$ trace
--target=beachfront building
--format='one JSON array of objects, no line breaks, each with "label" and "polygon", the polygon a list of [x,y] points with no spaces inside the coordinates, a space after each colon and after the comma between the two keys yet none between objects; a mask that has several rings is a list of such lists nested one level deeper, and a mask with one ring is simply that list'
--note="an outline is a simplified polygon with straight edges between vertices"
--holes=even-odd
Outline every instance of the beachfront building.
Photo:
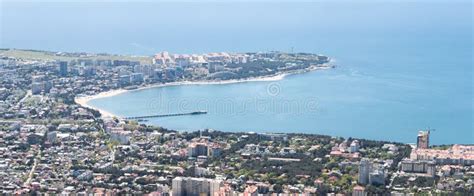
[{"label": "beachfront building", "polygon": [[413,149],[410,156],[410,159],[415,160],[433,160],[436,164],[447,165],[474,165],[474,146],[466,145],[457,145],[457,144],[445,150],[433,149]]}]

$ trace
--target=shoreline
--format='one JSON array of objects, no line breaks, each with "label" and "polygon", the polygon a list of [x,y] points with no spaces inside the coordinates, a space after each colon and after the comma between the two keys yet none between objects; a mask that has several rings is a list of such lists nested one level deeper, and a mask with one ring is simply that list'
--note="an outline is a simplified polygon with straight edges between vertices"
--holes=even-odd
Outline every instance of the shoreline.
[{"label": "shoreline", "polygon": [[127,90],[123,89],[116,89],[108,91],[107,91],[99,93],[100,94],[86,96],[76,97],[74,98],[75,103],[83,107],[99,111],[101,114],[101,118],[108,118],[115,117],[119,117],[119,116],[105,110],[89,105],[88,102],[94,99],[103,98],[109,97],[121,94],[127,92]]},{"label": "shoreline", "polygon": [[99,111],[101,114],[101,118],[111,118],[116,117],[120,118],[122,116],[119,116],[103,109],[87,104],[91,101],[97,99],[110,97],[122,94],[123,93],[143,90],[153,88],[159,88],[171,86],[190,85],[211,85],[230,84],[248,82],[259,82],[278,81],[284,79],[287,75],[299,74],[318,70],[329,69],[333,66],[328,66],[326,67],[315,67],[307,69],[302,70],[298,70],[290,72],[278,73],[274,75],[264,76],[255,77],[242,79],[220,80],[182,81],[166,83],[152,84],[141,86],[135,89],[126,89],[122,88],[101,92],[97,94],[77,97],[74,99],[77,104],[83,107]]}]

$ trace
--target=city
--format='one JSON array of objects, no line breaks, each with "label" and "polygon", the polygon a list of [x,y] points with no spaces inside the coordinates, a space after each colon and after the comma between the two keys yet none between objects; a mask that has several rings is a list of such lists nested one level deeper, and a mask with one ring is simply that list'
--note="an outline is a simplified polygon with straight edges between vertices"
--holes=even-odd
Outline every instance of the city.
[{"label": "city", "polygon": [[121,195],[176,196],[474,196],[474,163],[473,0],[350,1],[342,0],[177,0],[86,0],[0,0],[0,195],[116,196]]},{"label": "city", "polygon": [[189,81],[224,81],[277,76],[281,74],[295,74],[320,69],[334,68],[329,57],[307,53],[264,52],[258,53],[211,53],[200,55],[178,55],[161,52],[152,57],[122,56],[103,54],[54,52],[2,49],[0,53],[0,177],[2,194],[63,194],[86,195],[142,194],[157,195],[288,195],[293,194],[316,195],[374,195],[439,194],[456,193],[462,195],[474,195],[474,145],[430,145],[430,128],[413,134],[416,144],[368,140],[360,138],[346,138],[313,134],[280,133],[228,132],[209,129],[180,132],[120,117],[103,115],[100,111],[78,104],[75,99],[118,89],[132,90],[153,85]]}]

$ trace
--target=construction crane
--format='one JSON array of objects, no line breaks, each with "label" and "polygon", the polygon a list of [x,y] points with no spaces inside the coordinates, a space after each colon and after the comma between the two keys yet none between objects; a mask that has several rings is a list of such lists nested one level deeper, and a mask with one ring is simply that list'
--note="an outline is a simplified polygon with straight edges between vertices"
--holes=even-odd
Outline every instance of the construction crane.
[{"label": "construction crane", "polygon": [[428,133],[436,131],[436,129],[433,129],[429,127],[425,130],[429,132]]}]

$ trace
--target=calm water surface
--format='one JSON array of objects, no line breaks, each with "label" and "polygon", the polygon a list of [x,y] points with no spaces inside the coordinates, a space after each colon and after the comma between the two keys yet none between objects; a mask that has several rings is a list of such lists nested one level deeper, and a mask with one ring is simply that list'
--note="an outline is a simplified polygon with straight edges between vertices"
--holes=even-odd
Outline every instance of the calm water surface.
[{"label": "calm water surface", "polygon": [[288,51],[292,46],[297,51],[321,53],[333,57],[339,67],[335,69],[290,76],[275,82],[253,82],[223,85],[198,85],[176,86],[135,91],[108,98],[93,100],[91,104],[122,116],[127,116],[200,110],[208,110],[208,115],[174,117],[153,119],[149,123],[179,130],[193,130],[210,128],[227,131],[249,131],[302,132],[379,139],[406,142],[414,142],[418,130],[429,127],[437,129],[432,135],[432,143],[474,143],[472,59],[472,1],[466,1],[391,1],[381,2],[373,1],[351,2],[347,1],[317,2],[261,2],[252,4],[235,2],[179,3],[163,2],[159,3],[143,2],[133,4],[121,3],[33,3],[7,1],[2,2],[0,47],[31,48],[52,50],[105,52],[127,54],[151,55],[160,50],[182,53],[201,53],[215,51],[260,51],[277,50]]}]

